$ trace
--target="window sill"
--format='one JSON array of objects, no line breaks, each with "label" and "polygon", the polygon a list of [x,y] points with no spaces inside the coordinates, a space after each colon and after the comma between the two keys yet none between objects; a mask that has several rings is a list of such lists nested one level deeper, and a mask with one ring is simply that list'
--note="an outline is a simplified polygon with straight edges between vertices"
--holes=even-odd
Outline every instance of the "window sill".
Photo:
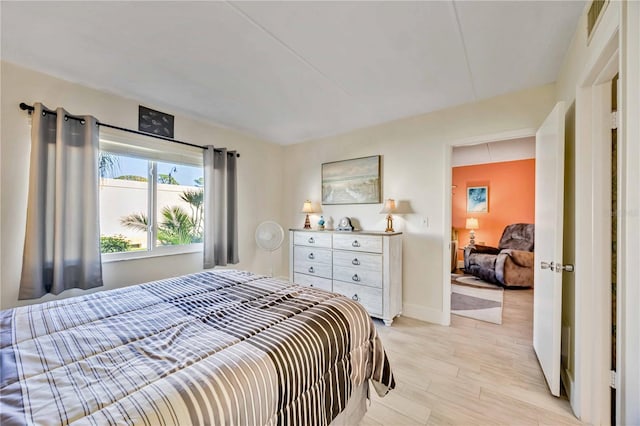
[{"label": "window sill", "polygon": [[130,252],[114,253],[106,253],[102,254],[102,264],[109,263],[150,258],[179,255],[202,252],[203,250],[203,244],[195,244],[180,246],[170,246],[158,247],[151,251]]}]

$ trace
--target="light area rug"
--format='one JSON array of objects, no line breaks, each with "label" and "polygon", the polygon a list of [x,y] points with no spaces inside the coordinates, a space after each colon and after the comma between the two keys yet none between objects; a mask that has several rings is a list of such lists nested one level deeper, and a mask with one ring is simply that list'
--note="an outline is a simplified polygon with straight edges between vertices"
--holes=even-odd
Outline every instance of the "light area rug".
[{"label": "light area rug", "polygon": [[451,295],[451,313],[457,315],[497,324],[502,324],[502,315],[504,288],[483,281],[475,277],[464,275],[452,274]]}]

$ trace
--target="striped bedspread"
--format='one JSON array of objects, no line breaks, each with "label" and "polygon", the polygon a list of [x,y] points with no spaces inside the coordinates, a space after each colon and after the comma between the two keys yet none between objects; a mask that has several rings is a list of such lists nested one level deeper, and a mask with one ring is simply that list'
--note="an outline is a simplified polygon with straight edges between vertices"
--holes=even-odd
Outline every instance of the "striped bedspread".
[{"label": "striped bedspread", "polygon": [[345,407],[353,388],[370,379],[381,396],[394,387],[394,380],[384,350],[368,315],[359,304],[337,295],[240,271],[216,270],[68,299],[1,311],[1,373],[0,422],[3,426],[17,424],[140,424],[149,425],[196,424],[265,425],[286,424],[327,425]]}]

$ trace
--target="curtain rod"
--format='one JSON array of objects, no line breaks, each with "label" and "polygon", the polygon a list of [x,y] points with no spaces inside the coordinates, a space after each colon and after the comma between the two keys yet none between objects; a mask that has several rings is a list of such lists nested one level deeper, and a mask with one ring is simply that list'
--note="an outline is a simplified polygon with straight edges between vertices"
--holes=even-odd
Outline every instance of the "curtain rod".
[{"label": "curtain rod", "polygon": [[[164,136],[131,129],[121,127],[97,121],[96,122],[97,125],[122,131],[140,135],[146,136],[180,144],[202,149],[208,149],[202,146],[170,138]],[[19,104],[20,109],[28,111],[29,114],[32,114],[35,108],[23,102]],[[70,115],[66,115],[66,118],[84,122],[84,118],[77,117]],[[57,115],[56,111],[46,111],[47,114]],[[240,153],[236,153],[236,157],[240,157]],[[220,152],[223,150],[217,149],[213,150]]]}]

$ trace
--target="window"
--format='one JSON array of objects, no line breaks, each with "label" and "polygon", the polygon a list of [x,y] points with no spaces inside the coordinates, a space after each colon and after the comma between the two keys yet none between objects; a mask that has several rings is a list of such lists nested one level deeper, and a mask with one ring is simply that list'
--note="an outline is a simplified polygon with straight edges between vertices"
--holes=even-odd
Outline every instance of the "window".
[{"label": "window", "polygon": [[99,161],[101,248],[104,260],[112,260],[198,251],[202,249],[203,227],[203,183],[202,152],[196,149],[186,149],[176,145],[142,136],[101,134]]}]

